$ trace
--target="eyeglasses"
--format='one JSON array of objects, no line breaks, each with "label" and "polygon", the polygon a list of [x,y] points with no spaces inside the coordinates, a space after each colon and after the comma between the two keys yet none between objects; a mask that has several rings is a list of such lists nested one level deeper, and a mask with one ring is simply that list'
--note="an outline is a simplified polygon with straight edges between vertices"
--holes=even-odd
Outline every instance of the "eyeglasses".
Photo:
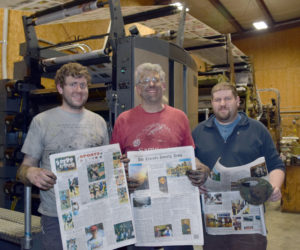
[{"label": "eyeglasses", "polygon": [[225,102],[228,102],[233,100],[233,97],[225,97],[222,99],[223,98],[216,98],[212,100],[213,102],[217,103],[221,103],[223,99],[224,103]]},{"label": "eyeglasses", "polygon": [[79,82],[73,82],[71,83],[67,83],[64,85],[71,87],[72,89],[76,89],[78,88],[78,84],[81,90],[82,88],[82,90],[87,88],[88,84],[85,82],[77,83]]},{"label": "eyeglasses", "polygon": [[153,84],[155,84],[161,81],[160,80],[160,79],[156,77],[152,77],[152,78],[150,77],[148,77],[139,82],[139,84],[145,85],[149,85],[151,81]]}]

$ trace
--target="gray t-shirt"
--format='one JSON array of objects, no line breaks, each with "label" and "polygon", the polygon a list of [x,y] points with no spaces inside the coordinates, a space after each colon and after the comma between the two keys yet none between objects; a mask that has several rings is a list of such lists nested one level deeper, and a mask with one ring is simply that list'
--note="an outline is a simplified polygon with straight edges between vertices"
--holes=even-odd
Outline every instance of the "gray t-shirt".
[{"label": "gray t-shirt", "polygon": [[[65,111],[60,107],[57,107],[41,113],[34,117],[32,121],[22,149],[22,152],[40,161],[40,167],[42,168],[51,170],[49,155],[64,152],[99,146],[106,145],[109,143],[107,128],[105,120],[97,114],[85,109],[79,114],[70,113]],[[57,216],[55,196],[54,190],[50,189],[49,191],[40,191],[40,198],[41,202],[38,210],[41,214],[54,217]]]}]

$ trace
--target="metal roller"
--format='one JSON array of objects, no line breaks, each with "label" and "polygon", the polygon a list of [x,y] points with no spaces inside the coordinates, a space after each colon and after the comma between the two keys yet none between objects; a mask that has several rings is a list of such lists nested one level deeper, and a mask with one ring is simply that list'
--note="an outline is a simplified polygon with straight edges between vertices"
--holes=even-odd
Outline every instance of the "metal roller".
[{"label": "metal roller", "polygon": [[95,50],[87,53],[79,54],[68,55],[59,57],[55,57],[41,60],[41,64],[43,68],[46,67],[63,64],[66,63],[73,61],[87,60],[100,58],[104,56],[106,56],[105,51],[105,49],[98,49],[100,50]]},{"label": "metal roller", "polygon": [[71,8],[65,9],[63,9],[59,11],[45,15],[40,17],[35,20],[35,25],[39,25],[66,18],[67,17],[76,15],[93,10],[97,9],[98,7],[97,1],[93,1],[95,2],[91,2],[76,6]]}]

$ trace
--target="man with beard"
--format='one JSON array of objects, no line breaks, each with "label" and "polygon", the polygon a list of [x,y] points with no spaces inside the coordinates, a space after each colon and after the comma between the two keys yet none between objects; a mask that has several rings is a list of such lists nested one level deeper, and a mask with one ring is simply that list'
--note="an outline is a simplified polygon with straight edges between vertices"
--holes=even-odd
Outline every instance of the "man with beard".
[{"label": "man with beard", "polygon": [[51,170],[49,156],[52,154],[104,145],[109,142],[106,124],[105,120],[98,115],[85,109],[84,106],[88,98],[88,88],[91,78],[88,72],[87,68],[77,63],[69,63],[62,66],[57,72],[55,78],[55,83],[58,91],[62,98],[62,102],[61,106],[43,112],[34,117],[32,121],[22,149],[22,151],[25,155],[22,163],[17,173],[17,178],[25,184],[30,185],[32,184],[41,189],[40,194],[40,198],[41,202],[38,210],[41,214],[42,236],[43,249],[56,250],[63,249],[62,246],[59,226],[56,208],[55,195],[53,187],[56,182],[56,177]]},{"label": "man with beard", "polygon": [[[211,102],[214,114],[207,120],[200,123],[194,130],[192,134],[196,146],[195,153],[196,157],[204,164],[207,165],[207,172],[212,169],[219,158],[222,165],[226,167],[233,167],[247,164],[255,160],[264,155],[269,174],[269,181],[273,188],[273,192],[269,200],[272,201],[278,201],[281,197],[281,193],[280,188],[284,180],[284,165],[277,152],[270,134],[263,124],[256,120],[250,118],[244,113],[238,111],[240,100],[235,87],[229,83],[223,82],[215,85],[211,91]],[[266,237],[260,234],[212,235],[204,233],[204,250],[220,249],[235,250],[241,249],[248,250],[256,249],[257,250],[265,250],[267,245]]]},{"label": "man with beard", "polygon": [[[128,151],[149,150],[185,146],[194,146],[188,119],[184,112],[180,110],[165,104],[163,95],[166,88],[165,83],[165,73],[159,64],[143,63],[136,68],[135,75],[136,91],[141,99],[141,104],[131,109],[120,114],[117,119],[113,131],[111,143],[119,143],[121,148],[122,153],[126,154]],[[132,191],[139,187],[142,183],[135,179],[127,177],[129,190]],[[170,246],[163,249],[184,249],[186,250],[193,249],[193,246]],[[150,247],[132,247],[127,249],[154,249]],[[197,173],[201,176],[201,170]]]}]

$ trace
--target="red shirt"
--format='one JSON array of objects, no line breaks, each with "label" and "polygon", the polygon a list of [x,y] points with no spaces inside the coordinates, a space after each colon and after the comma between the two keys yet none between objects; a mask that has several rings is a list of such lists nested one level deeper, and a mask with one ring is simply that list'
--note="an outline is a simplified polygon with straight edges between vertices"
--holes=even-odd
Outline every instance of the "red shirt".
[{"label": "red shirt", "polygon": [[129,151],[148,150],[173,147],[188,146],[192,145],[194,148],[194,143],[192,138],[188,119],[184,112],[178,109],[165,105],[164,109],[155,113],[147,113],[140,105],[132,109],[124,112],[117,117],[112,136],[111,143],[119,143],[121,148],[122,153],[126,153]]}]

